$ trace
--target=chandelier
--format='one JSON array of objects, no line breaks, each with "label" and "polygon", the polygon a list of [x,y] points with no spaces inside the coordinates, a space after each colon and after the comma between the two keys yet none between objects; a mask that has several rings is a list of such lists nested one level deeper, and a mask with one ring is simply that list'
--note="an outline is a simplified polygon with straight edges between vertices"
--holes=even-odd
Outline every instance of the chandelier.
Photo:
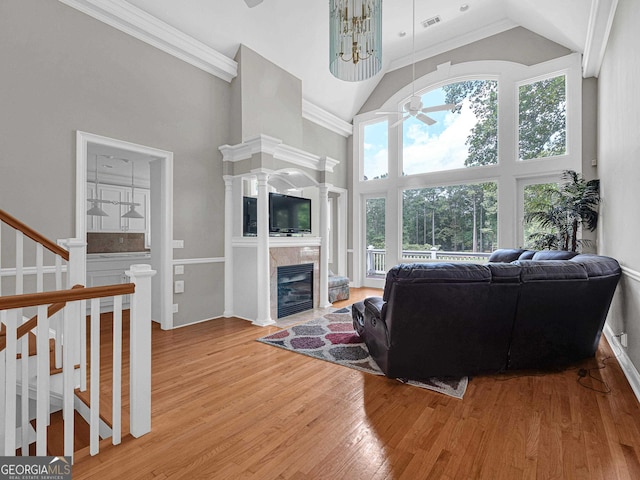
[{"label": "chandelier", "polygon": [[382,27],[382,0],[330,0],[330,71],[335,77],[347,81],[360,81],[368,79],[380,71],[382,66],[382,51],[381,47]]}]

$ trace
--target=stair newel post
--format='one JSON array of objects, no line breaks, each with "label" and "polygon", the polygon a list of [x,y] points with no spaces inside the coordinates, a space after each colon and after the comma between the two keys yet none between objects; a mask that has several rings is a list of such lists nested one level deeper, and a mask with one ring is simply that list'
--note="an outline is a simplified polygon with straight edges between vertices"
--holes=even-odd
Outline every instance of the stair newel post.
[{"label": "stair newel post", "polygon": [[[69,259],[67,267],[67,288],[71,288],[75,285],[81,285],[86,286],[86,248],[87,244],[85,240],[77,238],[72,238],[62,241],[69,253]],[[73,350],[72,356],[74,364],[80,365],[80,390],[85,391],[87,387],[87,364],[86,339],[87,333],[86,326],[86,322],[82,321],[79,326],[79,330],[72,331],[73,336],[70,343],[76,346]],[[86,313],[86,301],[82,300],[80,304],[80,310]]]},{"label": "stair newel post", "polygon": [[131,282],[135,284],[135,292],[132,296],[130,307],[130,433],[135,437],[139,437],[151,431],[151,279],[156,272],[148,265],[141,265],[133,265],[124,273],[131,278]]}]

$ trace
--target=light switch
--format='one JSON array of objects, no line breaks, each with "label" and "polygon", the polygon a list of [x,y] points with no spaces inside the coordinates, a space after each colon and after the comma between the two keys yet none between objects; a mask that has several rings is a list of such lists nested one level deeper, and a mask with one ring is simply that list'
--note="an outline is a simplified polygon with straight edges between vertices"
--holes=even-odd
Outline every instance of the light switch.
[{"label": "light switch", "polygon": [[184,265],[175,265],[174,269],[174,273],[177,275],[181,275],[184,274]]},{"label": "light switch", "polygon": [[175,281],[174,288],[174,293],[183,293],[184,291],[184,281],[180,280],[181,281]]}]

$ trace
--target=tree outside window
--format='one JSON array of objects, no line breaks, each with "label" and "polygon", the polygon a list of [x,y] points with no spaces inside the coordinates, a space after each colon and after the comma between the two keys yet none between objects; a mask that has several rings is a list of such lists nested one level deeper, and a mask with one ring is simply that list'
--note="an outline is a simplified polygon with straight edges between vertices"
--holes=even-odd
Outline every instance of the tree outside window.
[{"label": "tree outside window", "polygon": [[429,251],[433,246],[440,250],[466,252],[491,252],[495,247],[497,231],[497,185],[493,181],[487,183],[411,189],[403,191],[403,250]]}]

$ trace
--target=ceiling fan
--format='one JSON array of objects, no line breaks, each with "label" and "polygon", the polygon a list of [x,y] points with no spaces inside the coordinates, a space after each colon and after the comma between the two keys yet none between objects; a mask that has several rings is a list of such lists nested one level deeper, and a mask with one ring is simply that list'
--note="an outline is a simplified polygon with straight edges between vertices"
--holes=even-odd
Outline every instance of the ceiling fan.
[{"label": "ceiling fan", "polygon": [[437,121],[425,114],[434,112],[454,109],[458,105],[454,104],[445,104],[428,107],[423,107],[423,103],[420,95],[416,95],[415,90],[415,4],[415,0],[413,0],[412,6],[413,10],[412,15],[413,20],[412,29],[412,94],[408,101],[403,106],[403,111],[385,112],[376,112],[379,114],[395,114],[401,117],[391,125],[392,128],[400,124],[409,118],[414,117],[427,125],[433,125]]},{"label": "ceiling fan", "polygon": [[258,5],[264,1],[262,0],[245,0],[245,2],[249,8],[252,8]]}]

